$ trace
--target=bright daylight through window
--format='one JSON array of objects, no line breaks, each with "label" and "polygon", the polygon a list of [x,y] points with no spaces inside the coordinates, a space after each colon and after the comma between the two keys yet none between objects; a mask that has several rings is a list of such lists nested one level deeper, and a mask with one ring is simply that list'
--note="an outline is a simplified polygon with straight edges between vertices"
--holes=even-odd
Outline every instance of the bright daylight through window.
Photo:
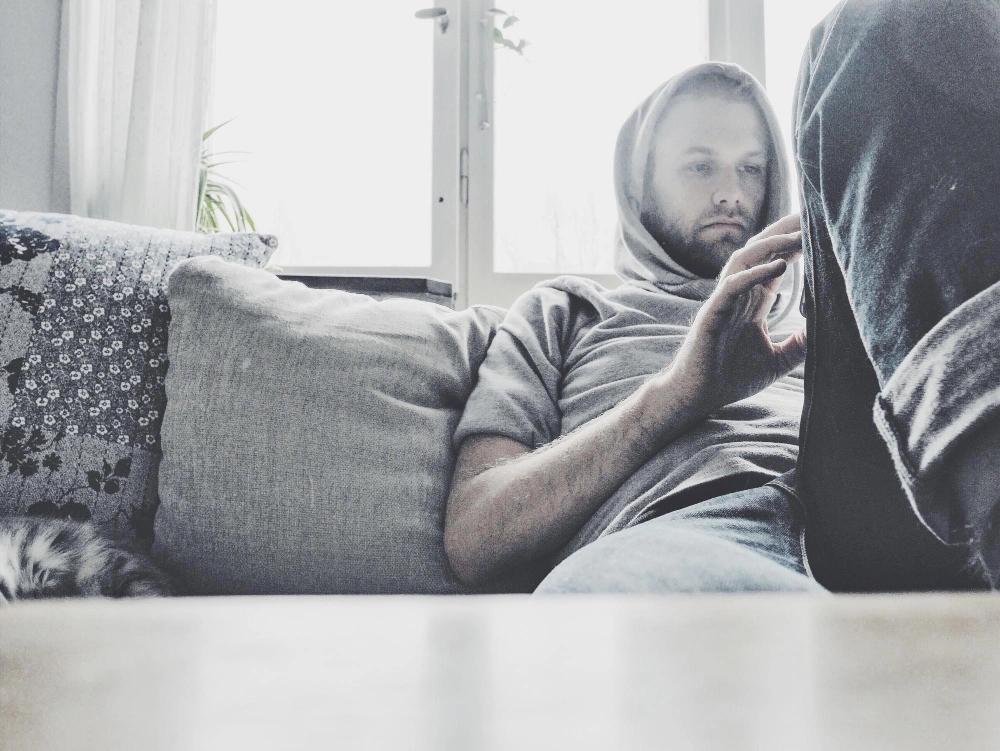
[{"label": "bright daylight through window", "polygon": [[[292,0],[279,5],[263,0],[219,0],[216,78],[209,127],[234,118],[213,136],[212,151],[246,151],[222,156],[237,162],[221,168],[235,182],[259,229],[280,236],[276,263],[330,267],[420,267],[431,263],[433,45],[426,22],[414,20],[414,10],[424,6],[409,0],[334,5]],[[612,250],[616,221],[611,162],[618,130],[636,105],[655,87],[685,67],[709,59],[707,4],[618,0],[611,15],[561,3],[520,0],[502,7],[518,20],[502,30],[509,39],[530,41],[522,53],[498,46],[494,58],[495,78],[488,109],[493,140],[493,273],[612,273]],[[794,83],[809,30],[834,4],[833,0],[764,0],[766,83],[788,143]],[[478,125],[478,112],[472,112],[470,128]],[[497,15],[498,28],[510,16]]]},{"label": "bright daylight through window", "polygon": [[[791,134],[795,88],[801,60],[811,30],[833,8],[837,0],[764,0],[766,87],[785,137],[787,154],[793,156]],[[793,204],[797,205],[798,200],[797,191],[793,191]]]},{"label": "bright daylight through window", "polygon": [[530,41],[523,58],[504,48],[495,53],[494,271],[502,272],[573,273],[611,273],[616,215],[612,171],[614,148],[618,131],[631,112],[655,87],[684,68],[708,59],[707,9],[703,2],[651,3],[646,0],[618,0],[611,15],[585,6],[520,0],[509,10],[521,20],[510,31]]},{"label": "bright daylight through window", "polygon": [[413,0],[386,0],[376,3],[321,3],[310,0],[219,0],[215,88],[208,126],[235,118],[212,137],[212,151],[248,151],[221,157],[237,160],[221,169],[242,187],[240,193],[260,230],[278,235],[281,242],[273,263],[328,266],[428,266],[431,258],[431,176],[432,44],[428,27],[415,19]]}]

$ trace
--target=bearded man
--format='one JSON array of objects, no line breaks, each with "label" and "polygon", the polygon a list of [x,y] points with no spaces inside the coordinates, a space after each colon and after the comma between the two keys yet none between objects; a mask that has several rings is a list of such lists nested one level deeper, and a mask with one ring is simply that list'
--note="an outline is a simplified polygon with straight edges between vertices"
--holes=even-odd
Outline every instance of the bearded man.
[{"label": "bearded man", "polygon": [[[791,374],[805,359],[805,332],[797,308],[794,263],[802,253],[798,216],[788,216],[788,174],[782,142],[772,109],[759,83],[738,66],[713,62],[688,69],[653,92],[626,121],[617,139],[614,172],[619,224],[614,268],[624,284],[611,290],[584,278],[563,276],[536,286],[516,300],[496,333],[455,434],[458,456],[446,514],[445,547],[456,575],[468,584],[518,580],[529,588],[548,575],[539,591],[690,591],[767,590],[824,591],[809,575],[800,544],[803,521],[800,504],[789,491],[796,456],[803,393],[801,377]],[[592,567],[571,565],[584,551],[603,550]]]}]

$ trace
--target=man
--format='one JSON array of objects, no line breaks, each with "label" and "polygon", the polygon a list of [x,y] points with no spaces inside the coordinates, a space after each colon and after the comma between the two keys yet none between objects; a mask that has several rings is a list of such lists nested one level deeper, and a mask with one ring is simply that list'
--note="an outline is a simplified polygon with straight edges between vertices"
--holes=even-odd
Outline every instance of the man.
[{"label": "man", "polygon": [[[794,133],[803,212],[809,349],[799,457],[796,470],[765,486],[710,500],[600,539],[576,552],[552,571],[538,591],[623,591],[710,588],[755,588],[764,573],[758,558],[769,551],[791,549],[796,528],[803,560],[818,583],[835,591],[997,589],[1000,579],[1000,219],[992,203],[1000,190],[1000,148],[995,134],[1000,117],[1000,1],[968,0],[958,9],[946,0],[844,0],[812,33],[800,71]],[[705,305],[676,361],[713,339],[715,314],[729,294],[723,282]],[[793,560],[771,557],[790,577],[801,575]],[[802,504],[779,502],[775,484]],[[769,508],[781,509],[767,524],[758,524]]]},{"label": "man", "polygon": [[[614,291],[577,277],[562,277],[535,287],[514,303],[491,345],[455,435],[459,451],[446,517],[445,546],[457,576],[478,585],[514,576],[535,584],[554,564],[593,543],[652,528],[694,504],[775,481],[751,513],[721,514],[729,525],[728,533],[704,546],[704,533],[688,528],[650,560],[605,566],[597,577],[582,575],[586,587],[600,590],[779,589],[822,590],[808,576],[798,545],[801,512],[779,476],[794,468],[802,394],[799,380],[782,377],[802,362],[805,354],[804,329],[772,344],[773,328],[794,314],[795,298],[781,277],[802,251],[798,217],[771,224],[787,212],[787,176],[780,136],[771,107],[757,82],[736,66],[714,63],[694,67],[657,89],[625,123],[617,142],[614,162],[620,231],[614,266],[625,283]],[[773,546],[754,527],[780,527],[785,535]]]}]

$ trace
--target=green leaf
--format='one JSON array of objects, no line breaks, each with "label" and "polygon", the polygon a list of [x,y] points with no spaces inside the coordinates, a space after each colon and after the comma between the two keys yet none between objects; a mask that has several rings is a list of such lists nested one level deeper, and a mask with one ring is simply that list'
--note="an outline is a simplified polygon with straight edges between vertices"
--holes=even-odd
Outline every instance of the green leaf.
[{"label": "green leaf", "polygon": [[247,218],[249,214],[239,197],[234,190],[227,185],[220,185],[221,191],[229,200],[233,207],[237,223],[241,232],[246,232]]},{"label": "green leaf", "polygon": [[499,29],[495,28],[492,31],[492,35],[495,42],[500,43],[505,42],[503,35]]},{"label": "green leaf", "polygon": [[207,163],[209,164],[203,164],[203,169],[212,170],[216,167],[228,164],[238,163],[242,163],[242,160],[226,160],[226,161]]},{"label": "green leaf", "polygon": [[205,187],[208,177],[208,170],[202,167],[199,172],[199,188],[198,192],[199,198],[199,205],[201,199],[204,195]]},{"label": "green leaf", "polygon": [[232,205],[233,208],[239,219],[246,212],[241,201],[233,189],[228,186],[222,185],[218,185],[218,192],[227,197]]},{"label": "green leaf", "polygon": [[205,205],[205,214],[207,230],[207,233],[219,232],[219,225],[217,213],[217,206],[215,201],[210,196],[206,196]]},{"label": "green leaf", "polygon": [[203,133],[202,140],[203,142],[207,140],[211,135],[224,126],[236,118],[231,118],[211,128]]},{"label": "green leaf", "polygon": [[225,184],[227,183],[245,189],[245,186],[241,183],[227,176],[217,172],[212,172],[211,177],[212,179],[220,184]]},{"label": "green leaf", "polygon": [[229,226],[231,231],[237,231],[233,221],[223,202],[220,200],[214,198],[210,200]]},{"label": "green leaf", "polygon": [[518,22],[520,19],[517,17],[512,15],[505,19],[502,25],[503,28],[507,28]]},{"label": "green leaf", "polygon": [[210,153],[206,152],[202,156],[212,158],[222,154],[250,154],[253,152],[246,150],[225,150],[221,151],[215,151]]},{"label": "green leaf", "polygon": [[[203,146],[200,161],[198,196],[196,210],[196,231],[206,234],[220,231],[222,221],[226,222],[232,231],[257,230],[252,217],[235,190],[226,183],[231,183],[242,188],[243,186],[218,172],[218,167],[243,161],[238,159],[217,161],[217,157],[224,154],[245,154],[250,152],[239,150],[229,150],[210,152]],[[232,121],[232,118],[205,131],[202,138],[203,142],[220,128]]]},{"label": "green leaf", "polygon": [[232,232],[238,232],[238,222],[236,222],[230,212],[226,207],[224,203],[220,201],[218,204],[220,211],[227,224]]}]

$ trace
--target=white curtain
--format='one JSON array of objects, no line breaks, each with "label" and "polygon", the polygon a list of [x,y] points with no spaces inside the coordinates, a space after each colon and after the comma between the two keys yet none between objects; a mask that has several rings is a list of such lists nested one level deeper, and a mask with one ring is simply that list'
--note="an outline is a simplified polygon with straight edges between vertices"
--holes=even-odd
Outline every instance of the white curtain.
[{"label": "white curtain", "polygon": [[155,227],[194,230],[201,140],[211,83],[216,17],[216,0],[63,0],[62,44],[64,85],[60,87],[66,98],[67,156],[71,213]]}]

